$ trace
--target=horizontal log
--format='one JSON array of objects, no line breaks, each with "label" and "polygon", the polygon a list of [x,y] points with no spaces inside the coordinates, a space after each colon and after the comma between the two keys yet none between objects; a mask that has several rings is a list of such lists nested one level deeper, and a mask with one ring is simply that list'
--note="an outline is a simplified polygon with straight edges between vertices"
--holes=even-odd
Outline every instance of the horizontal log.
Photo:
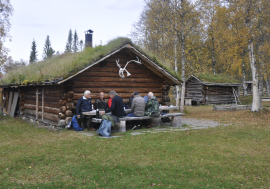
[{"label": "horizontal log", "polygon": [[[43,118],[43,121],[48,124],[53,125],[58,125],[58,121],[54,121],[47,119]],[[32,119],[34,120],[37,118],[33,115],[27,114],[24,114],[24,116]],[[41,116],[38,120],[41,122],[42,121]]]},{"label": "horizontal log", "polygon": [[[87,70],[85,71],[88,72],[112,72],[119,73],[119,67],[93,67]],[[138,73],[150,74],[154,72],[148,69],[132,68],[128,68],[128,65],[127,68],[125,69],[127,69],[129,73],[133,74]]]},{"label": "horizontal log", "polygon": [[[59,119],[57,114],[47,113],[45,112],[43,115],[44,118],[52,121],[58,122]],[[34,116],[36,115],[36,111],[34,110],[29,109],[25,109],[24,113],[27,114],[34,115]],[[42,117],[42,115],[40,114],[38,114],[38,117]]]},{"label": "horizontal log", "polygon": [[114,90],[118,93],[133,93],[135,89],[141,93],[149,92],[158,93],[162,93],[162,88],[149,88],[151,87],[145,88],[115,88],[107,87],[109,88],[101,87],[99,88],[75,88],[73,89],[74,93],[84,93],[85,90],[90,90],[92,94],[93,93],[99,93],[101,91],[105,92],[103,93],[108,93],[109,91]]},{"label": "horizontal log", "polygon": [[[112,58],[110,57],[106,59],[107,63],[107,64],[102,66],[101,64],[98,64],[92,67],[104,67],[115,68],[119,68],[116,63],[116,60],[118,60],[118,58]],[[148,69],[147,67],[142,64],[130,63],[129,65],[128,63],[128,68],[146,69]],[[120,59],[120,64],[123,65],[127,62],[131,60],[132,59]],[[135,58],[136,60],[136,57]]]},{"label": "horizontal log", "polygon": [[[61,111],[60,110],[59,108],[55,108],[44,106],[44,112],[50,113],[57,114]],[[24,108],[27,109],[36,110],[36,105],[28,104],[24,104]],[[39,111],[42,111],[42,106],[39,106]]]},{"label": "horizontal log", "polygon": [[76,76],[74,79],[75,83],[78,82],[111,82],[124,82],[141,83],[159,83],[163,82],[163,79],[159,78],[130,78],[124,77],[126,78],[114,77],[80,77]]},{"label": "horizontal log", "polygon": [[[115,77],[119,78],[120,77],[118,71],[117,73],[111,72],[84,72],[80,74],[78,74],[78,77],[99,77],[105,75],[103,76],[111,77]],[[132,75],[127,78],[151,78],[153,79],[157,77],[157,78],[161,78],[157,76],[158,75],[152,74],[144,74],[136,73],[132,74],[131,72]],[[126,74],[125,75],[126,77]]]},{"label": "horizontal log", "polygon": [[[52,97],[44,96],[44,102],[48,101],[51,102],[58,102],[59,100],[59,98],[57,97]],[[36,96],[28,95],[26,95],[25,98],[25,100],[30,100],[35,101],[36,100]],[[39,95],[39,98],[38,98],[41,103],[42,100],[42,95]]]},{"label": "horizontal log", "polygon": [[24,111],[25,110],[24,106],[20,106],[20,111]]},{"label": "horizontal log", "polygon": [[[156,88],[160,88],[164,85],[161,83],[133,83],[123,82],[125,83],[117,82],[84,82],[76,82],[73,87],[74,90],[74,88],[95,87],[108,87],[112,88],[119,87],[128,87],[132,88],[134,87],[138,88],[147,87]],[[64,94],[66,94],[65,92]]]},{"label": "horizontal log", "polygon": [[25,102],[19,102],[20,107],[21,106],[24,106]]},{"label": "horizontal log", "polygon": [[[35,105],[36,103],[36,101],[32,100],[25,100],[25,103],[30,104],[31,104]],[[40,102],[39,104],[41,104]]]},{"label": "horizontal log", "polygon": [[[132,96],[133,92],[129,93],[118,93],[118,97],[119,96],[123,98],[130,98]],[[83,96],[83,93],[74,93],[74,95],[73,100],[77,100]],[[99,93],[92,93],[91,91],[91,98],[94,99],[98,99],[99,97]],[[108,100],[110,96],[108,95],[110,94],[106,93],[104,95],[104,99]],[[154,96],[158,97],[162,97],[162,93],[154,93]],[[142,93],[139,91],[140,92],[139,95],[143,97],[149,94],[147,93]]]}]

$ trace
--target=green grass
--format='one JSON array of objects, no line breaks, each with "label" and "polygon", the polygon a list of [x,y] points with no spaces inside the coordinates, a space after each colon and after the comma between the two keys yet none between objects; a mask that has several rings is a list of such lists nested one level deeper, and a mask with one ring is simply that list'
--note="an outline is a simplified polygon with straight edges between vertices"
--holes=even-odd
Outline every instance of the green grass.
[{"label": "green grass", "polygon": [[201,81],[211,83],[242,83],[238,80],[237,80],[232,77],[228,75],[220,74],[208,74],[200,73],[202,74],[197,74],[196,77],[198,77]]},{"label": "green grass", "polygon": [[253,100],[253,96],[251,94],[250,96],[244,97],[245,96],[240,96],[239,99],[241,103],[241,105],[252,105]]},{"label": "green grass", "polygon": [[165,65],[155,56],[148,51],[144,50],[132,43],[132,41],[128,38],[120,37],[110,41],[107,45],[101,46],[101,45],[94,48],[86,48],[84,51],[76,53],[67,53],[57,56],[55,56],[49,59],[30,64],[26,66],[5,74],[3,78],[5,84],[21,84],[40,83],[54,79],[61,78],[61,77],[66,78],[74,74],[104,57],[127,44],[131,44],[148,57],[160,66],[166,70],[172,75],[177,78],[181,81],[181,78],[179,74],[174,72],[172,69]]},{"label": "green grass", "polygon": [[[238,112],[213,112],[211,106],[202,106],[200,107],[188,107],[189,117],[206,118],[211,115],[220,120],[225,119],[226,122],[233,121],[232,116],[239,116],[239,122],[230,126],[213,128],[202,130],[194,130],[163,133],[148,134],[133,136],[128,132],[117,138],[105,139],[95,136],[91,137],[85,136],[73,131],[53,131],[42,129],[18,119],[13,119],[7,116],[0,115],[0,160],[0,188],[133,188],[150,188],[154,186],[160,188],[268,188],[270,184],[269,172],[270,166],[270,144],[269,112],[264,115]],[[246,120],[248,118],[255,121]]]}]

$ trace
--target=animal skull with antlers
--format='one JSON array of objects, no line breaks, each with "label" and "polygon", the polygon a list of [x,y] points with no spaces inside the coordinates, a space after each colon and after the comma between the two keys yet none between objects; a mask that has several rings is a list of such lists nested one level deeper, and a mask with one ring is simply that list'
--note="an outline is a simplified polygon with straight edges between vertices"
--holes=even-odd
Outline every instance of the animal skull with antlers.
[{"label": "animal skull with antlers", "polygon": [[131,62],[135,62],[136,63],[141,64],[141,63],[138,57],[137,56],[137,60],[132,60],[126,63],[125,67],[123,68],[122,69],[119,63],[120,62],[118,58],[118,60],[116,60],[116,63],[120,69],[119,70],[119,75],[121,78],[125,78],[124,73],[125,70],[127,73],[127,77],[131,75],[126,69],[127,65]]}]

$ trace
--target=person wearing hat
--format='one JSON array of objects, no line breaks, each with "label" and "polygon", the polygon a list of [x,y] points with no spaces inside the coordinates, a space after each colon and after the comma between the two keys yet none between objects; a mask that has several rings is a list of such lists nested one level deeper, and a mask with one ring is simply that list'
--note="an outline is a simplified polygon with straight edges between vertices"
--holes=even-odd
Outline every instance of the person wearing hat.
[{"label": "person wearing hat", "polygon": [[[145,108],[145,102],[144,98],[140,96],[138,91],[134,91],[134,98],[132,102],[131,111],[131,113],[126,116],[129,117],[140,117],[144,116]],[[139,122],[136,121],[132,123],[135,125],[133,126],[132,130],[139,128],[140,126]]]}]

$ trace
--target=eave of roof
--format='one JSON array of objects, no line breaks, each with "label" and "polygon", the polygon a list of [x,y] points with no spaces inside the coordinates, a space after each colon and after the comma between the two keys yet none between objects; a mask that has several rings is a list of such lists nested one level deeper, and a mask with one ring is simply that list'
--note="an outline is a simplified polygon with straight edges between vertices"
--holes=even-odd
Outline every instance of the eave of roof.
[{"label": "eave of roof", "polygon": [[194,78],[201,82],[203,84],[207,86],[241,86],[244,84],[242,83],[220,83],[210,82],[206,82],[202,81],[194,75],[192,75],[184,82],[186,82],[192,78]]}]

